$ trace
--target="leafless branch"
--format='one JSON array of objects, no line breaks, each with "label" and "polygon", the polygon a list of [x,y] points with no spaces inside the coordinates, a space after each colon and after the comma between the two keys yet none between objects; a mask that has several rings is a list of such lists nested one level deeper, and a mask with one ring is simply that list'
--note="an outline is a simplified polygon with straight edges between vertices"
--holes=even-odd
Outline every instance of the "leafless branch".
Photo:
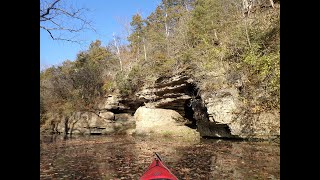
[{"label": "leafless branch", "polygon": [[[50,10],[60,1],[62,0],[56,0],[50,5],[49,6],[49,7],[43,10],[41,8],[40,11],[41,12],[45,12],[41,14],[40,12],[40,19],[41,21],[41,18],[46,18],[44,17],[50,14]],[[43,3],[43,1],[40,1],[40,3]]]},{"label": "leafless branch", "polygon": [[79,40],[74,39],[76,33],[82,32],[86,30],[91,30],[95,32],[95,30],[92,25],[91,21],[87,19],[84,13],[90,10],[84,8],[76,8],[71,6],[69,7],[63,4],[63,0],[40,0],[40,28],[46,31],[50,36],[54,40],[59,40],[73,42],[78,42]]},{"label": "leafless branch", "polygon": [[131,33],[130,24],[130,20],[128,18],[124,17],[115,17],[114,19],[122,26],[124,31],[123,36],[122,38],[126,39]]},{"label": "leafless branch", "polygon": [[79,41],[73,40],[71,39],[73,38],[67,39],[69,38],[65,38],[57,37],[53,36],[51,32],[53,29],[49,29],[45,27],[41,26],[39,27],[41,28],[48,32],[51,38],[54,40],[69,41],[67,42],[79,43]]}]

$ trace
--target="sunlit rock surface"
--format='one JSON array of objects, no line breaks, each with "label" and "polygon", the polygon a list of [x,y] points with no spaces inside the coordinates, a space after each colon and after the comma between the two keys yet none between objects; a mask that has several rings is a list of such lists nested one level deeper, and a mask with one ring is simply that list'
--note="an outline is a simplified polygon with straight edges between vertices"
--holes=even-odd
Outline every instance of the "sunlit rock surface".
[{"label": "sunlit rock surface", "polygon": [[226,78],[223,72],[218,71],[212,75],[212,81],[218,83],[220,88],[210,93],[203,91],[198,92],[195,82],[189,76],[179,75],[171,77],[161,77],[151,86],[145,86],[136,95],[140,100],[144,101],[144,106],[150,108],[156,108],[171,109],[176,111],[183,117],[187,119],[192,123],[195,124],[195,127],[202,137],[225,138],[261,138],[263,139],[276,138],[280,136],[280,118],[279,111],[275,110],[271,111],[260,111],[254,114],[247,112],[246,106],[241,99],[238,88],[241,87],[241,81],[237,81],[232,85],[226,85]]},{"label": "sunlit rock surface", "polygon": [[280,134],[280,112],[276,110],[270,111],[264,111],[255,113],[251,113],[247,112],[245,106],[239,99],[239,95],[237,90],[231,88],[218,91],[214,94],[211,95],[204,98],[204,105],[207,109],[208,117],[211,123],[227,125],[231,135],[235,137],[246,138],[257,138],[264,139],[277,138]]},{"label": "sunlit rock surface", "polygon": [[136,122],[136,134],[158,135],[165,136],[177,136],[195,138],[200,138],[199,133],[195,130],[188,127],[183,124],[187,121],[180,114],[173,110],[155,108],[139,107],[134,115]]},{"label": "sunlit rock surface", "polygon": [[[111,112],[104,112],[101,117],[101,113],[83,112],[84,113],[77,112],[67,119],[66,118],[65,116],[57,116],[59,115],[53,116],[54,120],[47,128],[52,131],[56,133],[64,133],[67,126],[68,132],[70,134],[127,134],[131,132],[131,130],[135,128],[135,123],[132,116],[129,114],[124,113],[115,115]],[[67,123],[65,125],[66,119]]]}]

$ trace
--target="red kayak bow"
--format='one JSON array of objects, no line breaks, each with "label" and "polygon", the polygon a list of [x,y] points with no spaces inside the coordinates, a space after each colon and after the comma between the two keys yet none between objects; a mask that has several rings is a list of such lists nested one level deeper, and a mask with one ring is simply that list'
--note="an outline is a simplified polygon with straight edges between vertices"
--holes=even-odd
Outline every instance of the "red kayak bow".
[{"label": "red kayak bow", "polygon": [[162,162],[160,157],[155,153],[157,157],[157,159],[156,157],[148,168],[144,173],[140,179],[141,180],[178,180],[178,178],[173,174],[170,171]]}]

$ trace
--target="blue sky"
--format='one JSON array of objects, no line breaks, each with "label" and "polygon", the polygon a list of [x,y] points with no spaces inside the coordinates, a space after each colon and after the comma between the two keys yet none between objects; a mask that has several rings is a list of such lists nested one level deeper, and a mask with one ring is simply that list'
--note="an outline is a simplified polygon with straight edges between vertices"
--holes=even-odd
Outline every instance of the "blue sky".
[{"label": "blue sky", "polygon": [[76,57],[77,53],[82,50],[86,50],[91,42],[97,39],[101,40],[103,45],[107,45],[110,40],[112,40],[113,31],[116,35],[123,36],[125,33],[122,21],[123,22],[130,22],[133,15],[140,12],[143,17],[148,16],[156,7],[160,2],[160,0],[71,0],[76,2],[81,8],[83,6],[90,9],[90,11],[87,15],[89,19],[93,22],[93,25],[97,32],[83,32],[79,38],[85,39],[85,42],[80,44],[63,41],[56,41],[52,40],[48,33],[40,28],[40,65],[41,69],[49,67],[53,65],[58,65],[62,62],[68,59],[73,61]]}]

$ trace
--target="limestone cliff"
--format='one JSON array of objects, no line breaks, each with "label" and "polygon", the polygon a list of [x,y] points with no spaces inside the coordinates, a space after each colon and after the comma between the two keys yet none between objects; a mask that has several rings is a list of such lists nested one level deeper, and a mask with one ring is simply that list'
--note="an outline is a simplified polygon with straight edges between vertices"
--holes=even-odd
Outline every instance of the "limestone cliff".
[{"label": "limestone cliff", "polygon": [[[166,131],[172,133],[175,130],[181,132],[182,137],[192,131],[190,127],[199,132],[201,137],[226,138],[259,138],[266,139],[280,136],[280,114],[278,110],[263,111],[259,111],[255,113],[248,112],[246,106],[241,99],[239,89],[235,86],[226,86],[212,92],[199,91],[196,82],[191,78],[185,75],[179,75],[171,77],[161,77],[151,86],[143,86],[140,91],[136,93],[134,97],[123,97],[119,94],[110,95],[105,97],[101,102],[97,104],[97,108],[95,112],[78,112],[68,119],[68,132],[86,134],[101,134],[122,133],[131,134],[132,132],[148,134]],[[60,133],[64,132],[65,122],[65,117],[56,116],[52,116],[51,124],[47,125],[47,129]],[[151,129],[145,125],[146,119],[149,119],[148,123],[158,127]],[[163,125],[162,122],[166,122],[171,125]]]},{"label": "limestone cliff", "polygon": [[163,77],[158,79],[152,87],[145,87],[135,95],[141,100],[143,100],[146,107],[155,108],[171,109],[176,111],[187,120],[186,124],[198,130],[201,136],[206,137],[231,138],[260,138],[265,139],[277,137],[280,135],[280,120],[279,111],[275,110],[269,111],[262,111],[254,113],[248,112],[246,106],[241,100],[240,92],[236,85],[234,86],[220,86],[223,87],[210,93],[203,91],[198,91],[196,82],[189,77],[184,75],[179,75],[171,77]]}]

